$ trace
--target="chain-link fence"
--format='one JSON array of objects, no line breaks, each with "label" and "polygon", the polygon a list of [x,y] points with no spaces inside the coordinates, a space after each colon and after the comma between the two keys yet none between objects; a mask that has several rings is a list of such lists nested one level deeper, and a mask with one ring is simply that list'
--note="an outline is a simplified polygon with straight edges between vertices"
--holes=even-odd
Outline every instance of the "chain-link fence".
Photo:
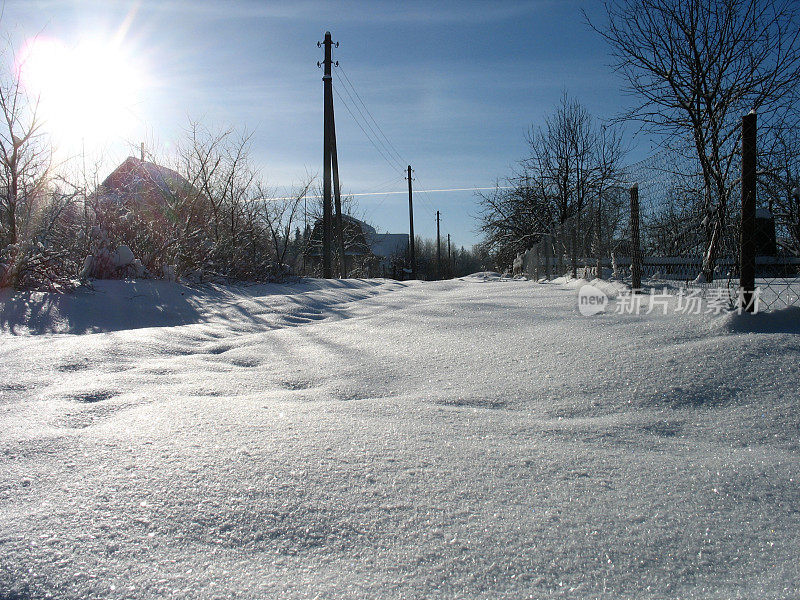
[{"label": "chain-link fence", "polygon": [[743,150],[731,159],[729,174],[718,180],[704,175],[689,149],[666,149],[624,170],[623,182],[606,192],[602,209],[599,205],[592,215],[571,218],[538,236],[539,241],[520,257],[517,263],[528,277],[550,279],[564,275],[590,279],[597,277],[623,280],[635,289],[645,287],[682,287],[697,290],[704,296],[711,289],[715,297],[726,296],[731,307],[750,304],[761,311],[800,305],[800,239],[800,211],[775,210],[776,206],[800,206],[796,181],[784,186],[793,196],[780,203],[763,191],[758,176],[754,113],[743,120]]}]

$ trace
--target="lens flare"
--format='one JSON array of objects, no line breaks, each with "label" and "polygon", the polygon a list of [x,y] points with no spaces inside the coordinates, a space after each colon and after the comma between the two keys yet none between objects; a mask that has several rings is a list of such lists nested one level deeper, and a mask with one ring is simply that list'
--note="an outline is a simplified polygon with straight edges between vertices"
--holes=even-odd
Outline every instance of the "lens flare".
[{"label": "lens flare", "polygon": [[142,102],[145,83],[139,61],[119,42],[96,39],[86,39],[71,47],[57,39],[38,36],[27,41],[18,54],[16,63],[21,83],[28,94],[38,102],[38,111],[44,130],[50,133],[57,145],[77,146],[81,144],[98,145],[130,135],[139,120],[137,107]]}]

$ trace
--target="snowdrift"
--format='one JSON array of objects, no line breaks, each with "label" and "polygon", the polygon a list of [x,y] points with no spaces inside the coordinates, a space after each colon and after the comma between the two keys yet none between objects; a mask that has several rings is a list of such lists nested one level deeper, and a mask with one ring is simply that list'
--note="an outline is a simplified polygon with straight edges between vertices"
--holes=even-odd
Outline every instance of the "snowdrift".
[{"label": "snowdrift", "polygon": [[485,275],[445,282],[302,281],[286,286],[188,288],[162,282],[103,282],[74,296],[5,296],[0,313],[0,598],[120,599],[307,598],[791,598],[800,590],[800,393],[800,348],[796,309],[751,317],[669,313],[616,314],[612,298],[607,312],[584,318],[577,309],[578,282],[540,284]]}]

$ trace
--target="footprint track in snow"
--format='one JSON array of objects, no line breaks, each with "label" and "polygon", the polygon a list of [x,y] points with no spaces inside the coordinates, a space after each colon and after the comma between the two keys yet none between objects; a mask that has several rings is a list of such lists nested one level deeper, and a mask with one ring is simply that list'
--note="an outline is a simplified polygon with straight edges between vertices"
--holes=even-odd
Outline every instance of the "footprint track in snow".
[{"label": "footprint track in snow", "polygon": [[87,391],[69,395],[66,399],[73,402],[88,404],[100,402],[116,397],[119,393],[115,391]]}]

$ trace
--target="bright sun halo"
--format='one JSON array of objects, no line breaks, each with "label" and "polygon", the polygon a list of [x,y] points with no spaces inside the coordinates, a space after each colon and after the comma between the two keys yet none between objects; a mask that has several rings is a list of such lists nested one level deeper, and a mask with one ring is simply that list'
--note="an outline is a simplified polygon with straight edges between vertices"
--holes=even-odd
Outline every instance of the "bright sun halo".
[{"label": "bright sun halo", "polygon": [[83,144],[97,146],[109,141],[126,137],[132,132],[138,120],[137,115],[144,83],[133,56],[128,56],[118,43],[86,40],[71,48],[57,39],[37,37],[26,43],[19,54],[17,62],[22,83],[28,92],[39,99],[39,114],[44,127],[60,146],[79,147]]}]

